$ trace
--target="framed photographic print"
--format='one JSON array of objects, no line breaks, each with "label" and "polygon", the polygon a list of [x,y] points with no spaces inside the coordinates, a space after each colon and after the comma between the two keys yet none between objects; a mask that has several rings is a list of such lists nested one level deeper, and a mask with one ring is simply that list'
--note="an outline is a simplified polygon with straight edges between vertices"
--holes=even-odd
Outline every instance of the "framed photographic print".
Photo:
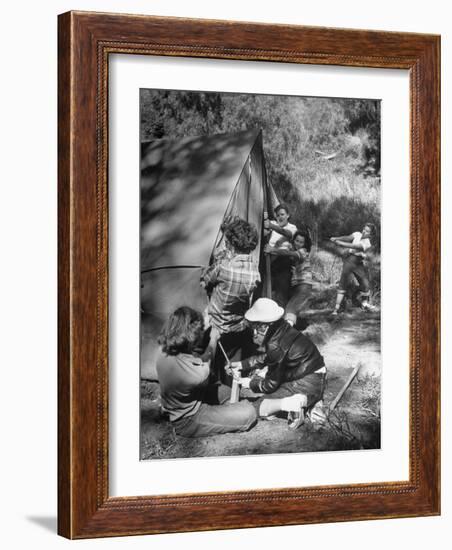
[{"label": "framed photographic print", "polygon": [[95,13],[71,12],[59,16],[59,534],[75,538],[263,526],[439,514],[439,40],[438,36]]}]

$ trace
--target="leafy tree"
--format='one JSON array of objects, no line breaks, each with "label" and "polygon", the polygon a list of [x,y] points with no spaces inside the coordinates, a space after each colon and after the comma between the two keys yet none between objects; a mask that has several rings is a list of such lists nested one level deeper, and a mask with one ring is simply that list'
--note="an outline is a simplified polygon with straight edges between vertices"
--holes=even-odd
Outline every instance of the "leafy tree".
[{"label": "leafy tree", "polygon": [[376,100],[333,98],[323,98],[158,90],[142,89],[141,94],[141,138],[146,141],[164,137],[174,139],[190,136],[232,132],[253,128],[262,128],[264,138],[264,149],[268,176],[280,198],[290,205],[292,218],[297,225],[306,224],[317,227],[321,238],[334,234],[355,230],[366,221],[380,222],[380,102]]}]

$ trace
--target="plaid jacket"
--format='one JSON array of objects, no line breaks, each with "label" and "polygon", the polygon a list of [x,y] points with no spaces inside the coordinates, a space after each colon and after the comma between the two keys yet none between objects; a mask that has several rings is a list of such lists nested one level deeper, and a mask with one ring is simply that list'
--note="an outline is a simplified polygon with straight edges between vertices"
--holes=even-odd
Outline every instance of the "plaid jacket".
[{"label": "plaid jacket", "polygon": [[241,254],[228,258],[223,259],[206,269],[200,278],[205,284],[206,290],[211,296],[208,311],[212,325],[221,333],[240,332],[245,328],[244,314],[250,306],[251,297],[260,280],[260,276],[257,263],[253,261],[250,255]]}]

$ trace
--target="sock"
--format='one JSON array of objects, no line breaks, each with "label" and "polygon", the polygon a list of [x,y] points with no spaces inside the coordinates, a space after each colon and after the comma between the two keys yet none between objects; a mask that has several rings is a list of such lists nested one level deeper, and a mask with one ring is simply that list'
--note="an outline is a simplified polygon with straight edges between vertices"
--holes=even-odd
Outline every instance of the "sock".
[{"label": "sock", "polygon": [[302,394],[295,394],[295,395],[281,399],[281,410],[287,412],[294,412],[299,411],[301,407],[305,407],[307,403],[307,397]]}]

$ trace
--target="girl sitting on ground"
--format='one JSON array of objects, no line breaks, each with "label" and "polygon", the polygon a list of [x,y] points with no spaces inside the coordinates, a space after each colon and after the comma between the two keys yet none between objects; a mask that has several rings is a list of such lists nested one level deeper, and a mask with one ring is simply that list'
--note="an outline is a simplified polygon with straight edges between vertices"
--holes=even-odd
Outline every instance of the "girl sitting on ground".
[{"label": "girl sitting on ground", "polygon": [[312,292],[312,274],[310,260],[310,254],[312,243],[308,232],[297,231],[294,235],[292,242],[292,250],[277,248],[267,245],[265,249],[266,253],[276,256],[283,256],[291,259],[292,263],[291,275],[291,283],[290,298],[285,309],[285,318],[287,322],[293,326],[296,322],[299,315],[306,307]]},{"label": "girl sitting on ground", "polygon": [[201,313],[184,305],[171,314],[159,337],[161,352],[157,360],[157,369],[163,407],[168,414],[176,433],[186,437],[197,437],[223,433],[247,431],[256,423],[257,416],[254,408],[249,402],[227,403],[232,389],[222,384],[208,385],[210,369],[213,354],[219,334],[212,328],[209,345],[203,352],[204,332],[204,322]]}]

